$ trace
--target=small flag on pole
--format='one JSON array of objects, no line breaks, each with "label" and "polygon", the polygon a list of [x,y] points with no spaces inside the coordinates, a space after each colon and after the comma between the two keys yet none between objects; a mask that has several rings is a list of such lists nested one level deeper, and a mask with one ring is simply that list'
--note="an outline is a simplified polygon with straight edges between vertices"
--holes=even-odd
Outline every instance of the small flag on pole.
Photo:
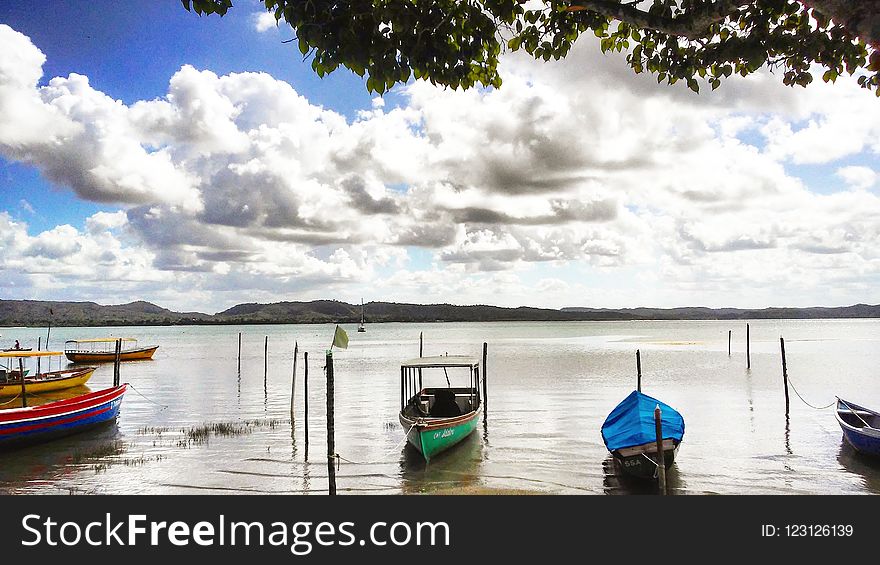
[{"label": "small flag on pole", "polygon": [[336,328],[334,338],[331,347],[334,346],[339,347],[337,348],[347,349],[349,340],[348,336],[344,329],[337,325]]}]

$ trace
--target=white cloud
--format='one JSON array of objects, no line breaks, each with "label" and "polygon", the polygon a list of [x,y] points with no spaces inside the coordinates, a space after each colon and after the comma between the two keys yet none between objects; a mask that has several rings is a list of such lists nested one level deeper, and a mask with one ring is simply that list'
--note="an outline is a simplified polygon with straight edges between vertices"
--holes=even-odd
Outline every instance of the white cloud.
[{"label": "white cloud", "polygon": [[262,33],[267,31],[274,27],[277,27],[277,23],[274,14],[268,11],[251,14],[251,20],[256,31]]},{"label": "white cloud", "polygon": [[861,166],[846,166],[839,168],[836,172],[837,176],[844,180],[846,184],[856,189],[866,190],[872,188],[876,184],[879,174],[869,167]]}]

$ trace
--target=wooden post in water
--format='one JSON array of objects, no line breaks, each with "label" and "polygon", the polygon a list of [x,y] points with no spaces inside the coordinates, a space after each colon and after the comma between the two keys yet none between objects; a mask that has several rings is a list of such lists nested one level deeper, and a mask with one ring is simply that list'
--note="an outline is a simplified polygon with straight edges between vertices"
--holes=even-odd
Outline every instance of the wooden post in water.
[{"label": "wooden post in water", "polygon": [[785,403],[785,413],[787,417],[789,413],[789,398],[788,383],[787,368],[785,351],[784,338],[780,335],[780,342],[782,362],[783,378],[784,383]]},{"label": "wooden post in water", "polygon": [[[37,368],[36,370],[37,374],[41,374],[41,357],[37,357]],[[38,344],[37,351],[41,351],[41,337],[38,337]]]},{"label": "wooden post in water", "polygon": [[290,405],[290,411],[291,423],[293,423],[295,416],[295,406],[294,402],[295,398],[295,391],[296,369],[298,353],[298,342],[295,342],[295,347],[293,357],[292,382],[291,388]]},{"label": "wooden post in water", "polygon": [[641,392],[641,379],[642,375],[641,366],[640,356],[640,352],[637,348],[636,354],[637,368],[637,391]]},{"label": "wooden post in water", "polygon": [[746,349],[747,365],[747,369],[750,369],[750,327],[747,323],[746,340]]},{"label": "wooden post in water", "polygon": [[114,371],[114,375],[113,386],[115,387],[119,386],[120,382],[120,370],[121,358],[122,340],[117,338],[115,346]]},{"label": "wooden post in water", "polygon": [[[419,347],[419,358],[423,358],[423,332],[420,332]],[[419,387],[420,392],[423,388],[422,379],[422,371],[421,367],[418,371]]]},{"label": "wooden post in water", "polygon": [[731,356],[731,348],[732,334],[732,330],[729,330],[728,335],[728,355]]},{"label": "wooden post in water", "polygon": [[266,336],[264,346],[264,385],[267,379],[268,361],[268,336]]},{"label": "wooden post in water", "polygon": [[25,374],[23,366],[23,359],[19,356],[19,366],[21,382],[21,390],[20,394],[22,399],[22,408],[27,407],[26,390],[25,378]]},{"label": "wooden post in water", "polygon": [[238,337],[238,371],[240,375],[241,369],[241,348],[242,334],[243,333],[239,332]]},{"label": "wooden post in water", "polygon": [[327,380],[326,387],[327,401],[326,399],[327,421],[327,457],[329,489],[329,495],[336,495],[335,458],[336,460],[335,447],[334,410],[334,379],[332,351],[328,350],[326,356],[326,376]]},{"label": "wooden post in water", "polygon": [[304,352],[303,357],[304,355],[304,424],[305,446],[305,458],[308,459],[309,438],[308,423],[308,371],[309,367],[308,362],[308,352]]},{"label": "wooden post in water", "polygon": [[654,414],[656,436],[657,454],[659,494],[666,495],[666,479],[665,456],[663,448],[662,421],[662,414],[659,404],[655,407]]},{"label": "wooden post in water", "polygon": [[488,343],[484,342],[482,352],[482,370],[483,400],[484,415],[485,419],[487,415],[487,402],[488,398],[487,393],[487,344]]}]

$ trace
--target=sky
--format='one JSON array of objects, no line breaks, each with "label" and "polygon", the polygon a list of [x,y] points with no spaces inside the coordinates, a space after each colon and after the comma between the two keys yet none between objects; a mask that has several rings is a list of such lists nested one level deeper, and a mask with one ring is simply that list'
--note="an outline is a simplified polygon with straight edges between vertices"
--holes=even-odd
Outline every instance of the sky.
[{"label": "sky", "polygon": [[135,3],[97,0],[88,2],[3,3],[0,7],[0,299],[69,300],[117,304],[143,299],[178,311],[218,312],[239,303],[323,299],[551,307],[709,307],[830,306],[880,302],[880,100],[848,78],[791,89],[769,71],[729,79],[717,91],[695,94],[682,85],[659,85],[653,76],[632,74],[621,54],[602,55],[593,37],[582,37],[564,61],[544,63],[515,52],[502,55],[500,89],[451,90],[415,80],[380,97],[367,93],[364,80],[342,69],[320,80],[297,50],[289,25],[276,26],[257,0],[239,0],[224,18],[191,15],[175,0]]}]

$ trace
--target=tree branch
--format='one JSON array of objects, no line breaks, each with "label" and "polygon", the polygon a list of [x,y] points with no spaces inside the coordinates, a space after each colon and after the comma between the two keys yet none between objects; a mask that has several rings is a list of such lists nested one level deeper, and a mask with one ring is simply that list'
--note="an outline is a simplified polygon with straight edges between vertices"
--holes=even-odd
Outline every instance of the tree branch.
[{"label": "tree branch", "polygon": [[752,3],[752,0],[720,0],[716,2],[711,2],[701,7],[690,10],[680,15],[673,17],[652,14],[636,8],[633,4],[625,4],[611,0],[578,0],[570,7],[576,10],[589,10],[620,21],[625,22],[640,28],[646,28],[670,35],[693,39],[703,37],[706,29],[711,25],[723,20],[743,6]]}]

